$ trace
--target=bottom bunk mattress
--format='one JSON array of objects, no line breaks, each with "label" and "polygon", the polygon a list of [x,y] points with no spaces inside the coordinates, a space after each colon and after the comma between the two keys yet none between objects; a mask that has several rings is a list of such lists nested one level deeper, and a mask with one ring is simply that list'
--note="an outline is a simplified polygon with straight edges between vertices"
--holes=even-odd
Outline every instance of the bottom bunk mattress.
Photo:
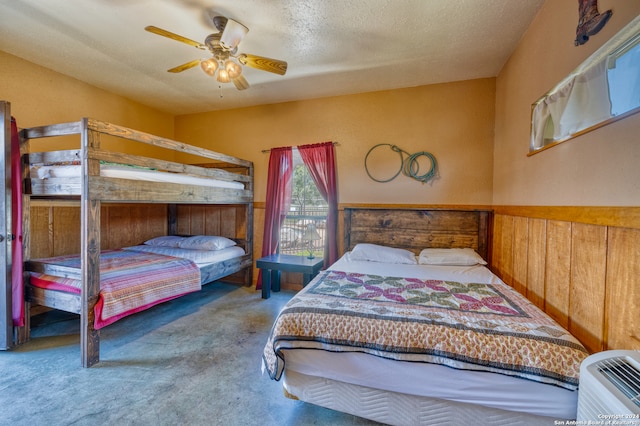
[{"label": "bottom bunk mattress", "polygon": [[[100,294],[94,309],[95,315],[94,327],[98,329],[110,324],[126,316],[188,293],[197,291],[201,288],[200,271],[197,265],[190,260],[150,253],[122,249],[103,251],[100,257]],[[38,263],[43,265],[45,273],[30,272],[30,284],[35,287],[72,293],[80,295],[82,286],[80,275],[80,258],[77,254],[41,259],[37,259]],[[48,269],[67,272],[48,273]]]},{"label": "bottom bunk mattress", "polygon": [[[263,368],[276,381],[284,374],[285,388],[302,400],[306,400],[303,389],[287,384],[288,378],[306,376],[388,392],[479,406],[540,416],[567,419],[576,417],[579,365],[588,353],[578,341],[554,321],[481,265],[449,266],[394,264],[370,261],[353,261],[348,253],[335,264],[312,281],[284,307],[275,322],[263,354]],[[389,422],[389,417],[381,419],[373,416],[374,420]]]}]

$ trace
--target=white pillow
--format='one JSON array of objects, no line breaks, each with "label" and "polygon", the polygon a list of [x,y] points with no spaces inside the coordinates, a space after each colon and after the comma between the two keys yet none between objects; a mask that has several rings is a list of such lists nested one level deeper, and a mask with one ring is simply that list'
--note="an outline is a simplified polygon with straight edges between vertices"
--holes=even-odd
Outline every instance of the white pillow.
[{"label": "white pillow", "polygon": [[468,266],[479,264],[481,265],[485,265],[488,263],[476,252],[470,248],[452,248],[448,249],[434,248],[422,249],[417,262],[424,265],[445,265]]},{"label": "white pillow", "polygon": [[395,248],[372,244],[361,243],[356,245],[349,255],[349,260],[360,261],[367,261],[400,264],[417,264],[416,257],[411,251],[399,248]]},{"label": "white pillow", "polygon": [[220,250],[229,247],[235,246],[236,242],[225,237],[219,236],[193,236],[184,238],[179,244],[178,247],[186,249],[207,250]]},{"label": "white pillow", "polygon": [[146,245],[161,247],[172,247],[176,248],[179,247],[179,243],[186,237],[178,236],[162,236],[153,238],[144,242],[145,246]]},{"label": "white pillow", "polygon": [[220,250],[213,251],[209,250],[201,250],[185,249],[170,247],[143,245],[127,247],[124,250],[129,250],[146,252],[181,258],[190,260],[200,266],[211,263],[219,262],[244,255],[245,253],[241,247],[235,246]]}]

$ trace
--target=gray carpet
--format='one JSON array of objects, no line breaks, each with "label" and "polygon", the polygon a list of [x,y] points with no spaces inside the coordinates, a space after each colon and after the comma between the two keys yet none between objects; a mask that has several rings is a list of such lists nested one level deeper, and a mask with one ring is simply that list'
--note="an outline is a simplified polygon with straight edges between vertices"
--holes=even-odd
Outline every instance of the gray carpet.
[{"label": "gray carpet", "polygon": [[261,373],[261,354],[275,316],[294,293],[290,291],[275,292],[270,299],[264,301],[254,289],[223,283],[205,285],[202,290],[123,319],[101,330],[101,363],[86,370],[80,367],[79,324],[76,316],[54,311],[34,317],[31,342],[10,351],[0,351],[0,424],[15,425],[324,425],[367,425],[373,423],[363,419],[286,398],[281,385]]}]

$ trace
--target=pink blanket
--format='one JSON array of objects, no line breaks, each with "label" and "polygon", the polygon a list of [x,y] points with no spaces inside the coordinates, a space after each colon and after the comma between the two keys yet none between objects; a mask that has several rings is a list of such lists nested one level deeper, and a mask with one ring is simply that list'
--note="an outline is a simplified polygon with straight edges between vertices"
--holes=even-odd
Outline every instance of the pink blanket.
[{"label": "pink blanket", "polygon": [[[99,299],[95,307],[95,328],[99,329],[131,314],[191,292],[198,291],[201,287],[199,269],[192,261],[161,255],[124,250],[102,251],[100,262],[100,275],[101,279]],[[81,280],[31,272],[30,284],[37,287],[80,294],[82,285]],[[62,256],[37,260],[43,263],[76,268],[80,271],[80,259],[78,255]]]}]

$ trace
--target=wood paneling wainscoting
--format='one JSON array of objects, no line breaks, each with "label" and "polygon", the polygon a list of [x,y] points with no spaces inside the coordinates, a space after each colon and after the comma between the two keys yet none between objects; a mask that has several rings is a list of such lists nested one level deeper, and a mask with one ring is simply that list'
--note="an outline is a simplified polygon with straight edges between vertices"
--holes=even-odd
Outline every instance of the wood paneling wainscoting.
[{"label": "wood paneling wainscoting", "polygon": [[523,294],[571,332],[592,352],[610,349],[640,349],[640,207],[552,207],[494,206],[493,243],[491,269],[504,281]]}]

